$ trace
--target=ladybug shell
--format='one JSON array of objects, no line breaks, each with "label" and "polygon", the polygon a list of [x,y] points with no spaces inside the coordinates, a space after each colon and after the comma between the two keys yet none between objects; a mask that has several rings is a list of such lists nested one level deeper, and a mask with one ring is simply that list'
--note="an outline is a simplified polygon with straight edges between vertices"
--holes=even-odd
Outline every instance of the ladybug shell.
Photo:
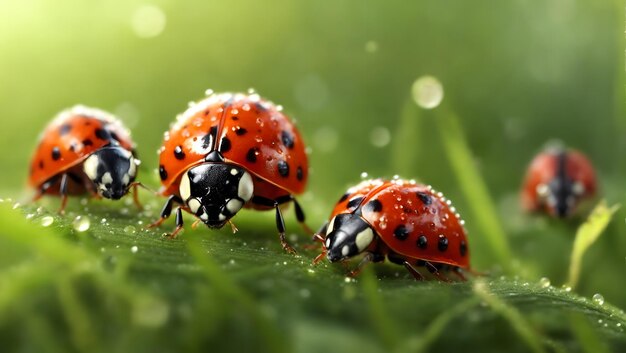
[{"label": "ladybug shell", "polygon": [[178,187],[182,173],[195,165],[203,163],[206,155],[215,148],[222,153],[226,162],[241,166],[254,175],[254,194],[272,199],[285,195],[303,193],[308,175],[308,165],[304,142],[294,124],[273,103],[260,99],[257,94],[223,93],[212,95],[191,107],[177,118],[176,122],[165,135],[163,144],[160,150],[160,161],[159,172],[163,187],[161,191],[163,195],[179,195]]},{"label": "ladybug shell", "polygon": [[[441,193],[436,193],[431,187],[410,181],[399,180],[387,181],[379,179],[365,181],[350,189],[340,200],[332,212],[330,219],[341,213],[361,212],[361,216],[375,231],[383,242],[394,252],[409,258],[447,264],[464,268],[469,268],[469,253],[465,231],[462,220]],[[448,240],[445,249],[440,248],[440,236]],[[427,245],[418,246],[420,236],[426,236]]]},{"label": "ladybug shell", "polygon": [[[574,150],[563,150],[559,148],[553,148],[539,154],[533,159],[528,168],[521,193],[521,200],[523,208],[530,211],[545,209],[550,212],[552,212],[538,194],[537,190],[539,185],[547,185],[553,180],[557,178],[560,172],[562,173],[573,182],[580,182],[584,187],[584,193],[578,198],[587,198],[595,195],[597,188],[597,183],[594,169],[591,163],[584,154]],[[565,158],[565,171],[559,171],[560,164],[559,158]]]},{"label": "ladybug shell", "polygon": [[[110,144],[118,144],[130,151],[134,151],[134,144],[130,138],[130,135],[121,122],[110,114],[98,109],[90,108],[79,105],[62,112],[50,122],[41,135],[39,143],[31,160],[29,183],[32,187],[37,188],[54,176],[60,173],[76,167],[95,151]],[[46,193],[54,193],[59,190],[51,189]],[[82,191],[73,189],[74,193]]]}]

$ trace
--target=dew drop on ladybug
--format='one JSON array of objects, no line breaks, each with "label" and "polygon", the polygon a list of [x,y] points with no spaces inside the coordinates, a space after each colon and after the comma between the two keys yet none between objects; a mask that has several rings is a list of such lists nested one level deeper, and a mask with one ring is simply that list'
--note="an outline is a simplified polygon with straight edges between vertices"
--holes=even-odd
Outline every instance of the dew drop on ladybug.
[{"label": "dew drop on ladybug", "polygon": [[595,196],[597,189],[597,182],[594,169],[589,159],[581,152],[571,149],[567,149],[560,146],[551,146],[540,153],[532,160],[526,173],[521,192],[521,200],[522,206],[525,210],[535,212],[544,212],[554,217],[565,218],[575,214],[577,208],[580,203]]}]

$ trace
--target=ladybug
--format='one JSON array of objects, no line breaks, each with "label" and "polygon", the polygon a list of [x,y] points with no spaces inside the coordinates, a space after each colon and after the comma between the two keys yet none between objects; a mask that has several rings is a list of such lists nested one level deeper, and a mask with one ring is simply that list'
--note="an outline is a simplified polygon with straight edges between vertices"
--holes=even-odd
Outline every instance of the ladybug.
[{"label": "ladybug", "polygon": [[275,210],[277,226],[282,247],[289,252],[295,252],[285,241],[285,227],[280,205],[293,202],[297,219],[307,231],[304,213],[293,195],[304,192],[308,176],[308,165],[304,142],[292,121],[281,112],[282,108],[260,98],[258,94],[226,93],[212,94],[192,106],[179,116],[169,131],[165,132],[163,144],[159,151],[159,173],[162,184],[161,194],[169,197],[161,213],[161,218],[150,226],[157,226],[170,216],[174,202],[180,206],[176,208],[176,229],[169,235],[172,239],[183,228],[182,209],[198,218],[195,224],[202,222],[210,228],[222,228],[227,222],[236,230],[230,219],[243,207],[259,210]]},{"label": "ladybug", "polygon": [[597,184],[594,169],[587,157],[580,152],[558,146],[553,146],[548,148],[534,158],[530,164],[522,187],[521,196],[522,207],[529,211],[543,211],[554,217],[564,218],[573,214],[579,203],[583,200],[592,198],[596,194]]},{"label": "ladybug", "polygon": [[135,158],[135,146],[127,129],[113,115],[98,109],[78,105],[59,113],[43,131],[38,145],[31,160],[29,183],[37,192],[34,201],[45,195],[59,195],[62,200],[59,212],[63,212],[66,205],[68,195],[75,195],[90,193],[94,196],[117,200],[126,194],[132,186],[136,202],[138,203],[135,178],[140,161]]},{"label": "ladybug", "polygon": [[348,190],[338,201],[330,216],[330,220],[321,229],[316,237],[323,242],[324,251],[313,262],[319,261],[325,254],[330,262],[342,261],[363,253],[365,254],[358,267],[350,275],[356,275],[364,265],[370,262],[380,262],[386,258],[394,263],[403,265],[416,279],[421,280],[422,276],[414,266],[424,266],[439,279],[448,281],[439,271],[444,269],[452,271],[463,280],[460,269],[469,269],[469,252],[464,222],[449,201],[430,186],[400,179],[389,180],[374,179],[364,181]]}]

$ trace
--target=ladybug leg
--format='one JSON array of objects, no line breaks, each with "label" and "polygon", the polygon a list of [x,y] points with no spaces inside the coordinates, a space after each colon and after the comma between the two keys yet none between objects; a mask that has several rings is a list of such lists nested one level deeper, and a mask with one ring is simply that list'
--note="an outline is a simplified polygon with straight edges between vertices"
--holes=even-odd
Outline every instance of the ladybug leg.
[{"label": "ladybug leg", "polygon": [[[280,204],[288,201],[291,199],[284,200],[282,197],[277,200],[273,200],[266,198],[258,196],[253,196],[251,201],[256,204],[269,207],[273,207],[276,212],[276,223],[282,248],[287,252],[292,254],[296,254],[296,251],[290,246],[286,240],[285,233],[285,228],[284,219],[280,210]],[[288,197],[291,198],[290,194]]]},{"label": "ladybug leg", "polygon": [[465,277],[461,271],[461,268],[457,266],[453,266],[451,270],[459,279],[463,281],[467,281],[466,277]]},{"label": "ladybug leg", "polygon": [[451,283],[451,280],[441,273],[440,273],[438,269],[435,265],[428,261],[424,261],[424,265],[428,270],[431,274],[433,274],[439,281]]},{"label": "ladybug leg", "polygon": [[147,228],[152,228],[160,226],[171,214],[172,209],[174,201],[175,202],[181,204],[183,203],[182,199],[175,195],[171,195],[167,200],[160,214],[160,218],[156,221],[149,225],[148,226]]},{"label": "ladybug leg", "polygon": [[300,205],[294,197],[290,195],[291,200],[293,201],[295,210],[296,218],[299,223],[305,232],[305,233],[313,235],[315,234],[312,230],[305,222],[305,215],[303,210]]},{"label": "ladybug leg", "polygon": [[356,277],[362,270],[367,264],[379,262],[384,260],[384,255],[376,253],[371,252],[367,252],[354,270],[353,270],[347,275],[350,277]]},{"label": "ladybug leg", "polygon": [[418,281],[423,281],[424,279],[423,275],[414,267],[407,261],[404,261],[403,264],[404,266],[413,277]]},{"label": "ladybug leg", "polygon": [[178,234],[183,228],[183,220],[182,211],[181,207],[177,207],[175,213],[176,211],[176,216],[175,220],[176,224],[176,227],[172,233],[167,236],[168,239],[175,239]]},{"label": "ladybug leg", "polygon": [[43,183],[32,200],[32,202],[34,202],[38,200],[45,194],[46,194],[49,189],[58,181],[60,175],[56,175],[45,182]]},{"label": "ladybug leg", "polygon": [[67,173],[65,173],[61,175],[60,187],[61,205],[59,210],[59,214],[64,214],[64,210],[66,206],[68,197],[67,195],[68,181],[68,177]]},{"label": "ladybug leg", "polygon": [[234,234],[238,232],[238,228],[235,225],[231,220],[228,220],[228,223],[231,227],[232,233]]}]

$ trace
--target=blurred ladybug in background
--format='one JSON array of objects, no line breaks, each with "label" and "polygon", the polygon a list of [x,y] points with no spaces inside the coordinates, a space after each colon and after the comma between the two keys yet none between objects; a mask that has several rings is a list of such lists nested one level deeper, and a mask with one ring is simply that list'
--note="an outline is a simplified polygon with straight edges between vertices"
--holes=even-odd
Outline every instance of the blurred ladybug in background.
[{"label": "blurred ladybug in background", "polygon": [[521,193],[521,200],[523,208],[529,211],[539,211],[546,212],[552,216],[562,218],[572,215],[581,201],[592,198],[596,194],[597,184],[594,169],[587,157],[580,152],[570,149],[566,149],[560,146],[551,146],[535,157],[528,168]]},{"label": "blurred ladybug in background", "polygon": [[59,212],[63,212],[66,205],[68,195],[75,195],[90,193],[94,196],[118,200],[133,187],[135,201],[138,205],[135,179],[140,161],[135,158],[134,145],[126,128],[113,115],[98,109],[77,105],[58,114],[46,128],[41,136],[40,141],[31,160],[29,184],[38,190],[34,201],[45,195],[59,195],[62,200]]},{"label": "blurred ladybug in background", "polygon": [[258,94],[225,93],[217,94],[210,92],[208,97],[192,106],[180,116],[165,136],[160,152],[159,172],[162,185],[161,194],[169,197],[161,213],[161,218],[151,226],[157,226],[170,216],[174,202],[179,205],[176,209],[176,227],[169,237],[175,237],[183,226],[182,209],[194,215],[202,222],[210,228],[221,228],[228,222],[236,230],[230,219],[243,207],[261,210],[273,209],[276,213],[276,222],[282,247],[289,252],[295,252],[285,241],[285,226],[280,206],[289,203],[294,203],[297,220],[308,230],[304,224],[305,216],[300,206],[292,195],[304,192],[308,175],[308,165],[304,142],[294,124],[281,112],[282,108],[260,98]]},{"label": "blurred ladybug in background", "polygon": [[470,256],[464,223],[449,200],[430,186],[419,184],[414,181],[374,179],[365,181],[349,189],[339,200],[331,214],[329,220],[315,237],[323,243],[324,251],[314,260],[316,264],[325,254],[330,262],[342,261],[364,253],[364,257],[351,275],[357,275],[363,266],[370,262],[380,262],[386,258],[394,263],[403,265],[419,281],[424,278],[414,266],[425,266],[429,272],[441,280],[449,281],[439,270],[449,270],[464,280],[460,269],[470,269]]}]

